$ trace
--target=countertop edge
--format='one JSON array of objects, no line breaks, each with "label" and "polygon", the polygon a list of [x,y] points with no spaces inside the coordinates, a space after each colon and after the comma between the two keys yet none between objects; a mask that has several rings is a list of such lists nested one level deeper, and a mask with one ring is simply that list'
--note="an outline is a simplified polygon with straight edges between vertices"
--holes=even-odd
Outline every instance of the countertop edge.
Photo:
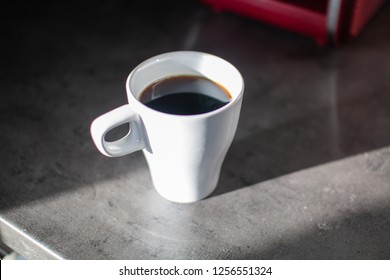
[{"label": "countertop edge", "polygon": [[15,226],[0,217],[0,240],[5,244],[24,257],[28,259],[36,259],[59,260],[64,259],[64,258],[39,242]]}]

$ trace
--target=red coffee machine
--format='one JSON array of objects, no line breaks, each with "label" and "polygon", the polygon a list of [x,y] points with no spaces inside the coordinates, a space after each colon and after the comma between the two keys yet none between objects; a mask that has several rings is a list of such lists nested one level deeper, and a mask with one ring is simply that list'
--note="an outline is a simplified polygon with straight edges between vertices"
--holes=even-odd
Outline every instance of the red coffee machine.
[{"label": "red coffee machine", "polygon": [[228,11],[237,13],[293,31],[313,37],[319,45],[326,45],[332,43],[337,45],[344,41],[357,36],[370,19],[378,10],[385,0],[200,0],[204,3],[211,6],[215,11]]}]

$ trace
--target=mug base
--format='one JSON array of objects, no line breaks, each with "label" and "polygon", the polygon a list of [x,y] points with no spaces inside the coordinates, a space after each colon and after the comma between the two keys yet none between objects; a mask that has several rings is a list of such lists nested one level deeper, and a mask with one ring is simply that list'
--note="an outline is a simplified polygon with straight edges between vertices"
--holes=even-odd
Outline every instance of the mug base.
[{"label": "mug base", "polygon": [[172,202],[184,204],[192,203],[203,200],[204,199],[211,195],[215,190],[217,186],[218,180],[217,181],[213,186],[213,187],[206,188],[204,192],[199,192],[195,194],[189,195],[188,194],[184,195],[177,195],[177,193],[168,193],[155,186],[155,189],[159,195],[165,199],[170,201]]}]

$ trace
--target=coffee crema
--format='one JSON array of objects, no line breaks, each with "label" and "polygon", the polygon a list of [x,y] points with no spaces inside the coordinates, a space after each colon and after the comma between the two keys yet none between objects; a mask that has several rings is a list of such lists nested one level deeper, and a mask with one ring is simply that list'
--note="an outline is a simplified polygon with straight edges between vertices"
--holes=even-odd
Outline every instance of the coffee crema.
[{"label": "coffee crema", "polygon": [[183,75],[181,76],[172,76],[155,82],[146,87],[142,92],[139,99],[142,103],[151,108],[158,111],[170,114],[179,115],[194,115],[206,113],[219,109],[229,103],[232,99],[230,93],[222,86],[204,77]]}]

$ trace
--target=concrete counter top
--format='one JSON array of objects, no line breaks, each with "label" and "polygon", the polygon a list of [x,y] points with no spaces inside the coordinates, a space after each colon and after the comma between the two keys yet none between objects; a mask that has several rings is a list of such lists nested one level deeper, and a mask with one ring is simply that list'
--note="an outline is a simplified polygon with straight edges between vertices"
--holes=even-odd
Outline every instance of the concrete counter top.
[{"label": "concrete counter top", "polygon": [[[338,48],[320,48],[311,39],[229,13],[215,14],[197,2],[171,1],[158,4],[134,4],[130,1],[90,4],[81,1],[77,4],[63,3],[37,7],[32,14],[30,6],[11,7],[4,18],[6,31],[1,43],[0,124],[2,135],[0,139],[0,241],[26,257],[33,259],[367,259],[390,259],[390,58],[390,7],[386,4],[358,38]],[[126,102],[125,80],[130,71],[142,61],[156,54],[183,49],[207,52],[220,56],[234,64],[243,74],[246,85],[241,115],[236,136],[224,163],[218,189],[209,197],[194,204],[175,204],[161,198],[153,188],[146,162],[141,152],[118,158],[106,158],[95,149],[89,133],[90,122],[97,116]]]}]

